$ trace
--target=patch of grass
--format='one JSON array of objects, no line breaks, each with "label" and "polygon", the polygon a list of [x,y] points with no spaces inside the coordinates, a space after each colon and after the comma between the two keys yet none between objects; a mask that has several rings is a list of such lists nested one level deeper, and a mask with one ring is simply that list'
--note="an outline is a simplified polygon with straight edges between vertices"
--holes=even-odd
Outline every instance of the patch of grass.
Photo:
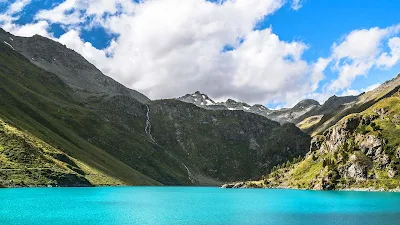
[{"label": "patch of grass", "polygon": [[318,115],[316,116],[312,116],[305,119],[297,124],[297,125],[301,130],[305,130],[309,129],[318,123],[319,123],[323,116],[322,115]]}]

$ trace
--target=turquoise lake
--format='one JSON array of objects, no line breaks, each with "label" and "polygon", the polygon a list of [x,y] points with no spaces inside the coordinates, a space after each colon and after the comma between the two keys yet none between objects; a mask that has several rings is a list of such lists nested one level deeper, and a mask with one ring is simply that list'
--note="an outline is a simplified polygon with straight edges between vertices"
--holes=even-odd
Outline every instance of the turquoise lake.
[{"label": "turquoise lake", "polygon": [[207,187],[107,187],[105,188],[40,188],[18,189],[0,189],[0,224],[80,224],[84,225],[113,224],[320,224],[400,224],[400,193],[356,192],[338,192],[308,191],[265,189],[226,189]]}]

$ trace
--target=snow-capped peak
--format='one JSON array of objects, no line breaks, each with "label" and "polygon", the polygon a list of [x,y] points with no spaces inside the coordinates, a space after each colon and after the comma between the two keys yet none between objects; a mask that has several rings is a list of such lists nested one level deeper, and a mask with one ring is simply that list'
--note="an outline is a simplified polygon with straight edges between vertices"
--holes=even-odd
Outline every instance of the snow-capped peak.
[{"label": "snow-capped peak", "polygon": [[192,94],[188,94],[177,99],[179,100],[190,103],[192,103],[199,106],[208,106],[217,104],[215,102],[205,94],[203,94],[198,91],[196,91],[196,92]]}]

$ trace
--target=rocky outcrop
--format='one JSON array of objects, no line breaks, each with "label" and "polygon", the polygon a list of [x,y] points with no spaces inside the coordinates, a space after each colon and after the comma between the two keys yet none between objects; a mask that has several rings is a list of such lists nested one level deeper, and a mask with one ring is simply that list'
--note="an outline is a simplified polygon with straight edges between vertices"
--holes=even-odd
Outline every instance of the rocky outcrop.
[{"label": "rocky outcrop", "polygon": [[[320,190],[365,188],[374,189],[394,189],[399,190],[400,184],[399,174],[400,164],[400,139],[398,138],[400,134],[396,125],[393,121],[397,118],[398,104],[400,104],[400,98],[391,98],[384,102],[361,113],[347,116],[334,126],[325,131],[322,135],[315,136],[311,141],[310,150],[304,158],[299,162],[288,162],[280,166],[275,167],[275,170],[262,181],[257,182],[264,184],[264,187],[277,187],[300,188]],[[245,187],[251,187],[253,183],[245,183]]]}]

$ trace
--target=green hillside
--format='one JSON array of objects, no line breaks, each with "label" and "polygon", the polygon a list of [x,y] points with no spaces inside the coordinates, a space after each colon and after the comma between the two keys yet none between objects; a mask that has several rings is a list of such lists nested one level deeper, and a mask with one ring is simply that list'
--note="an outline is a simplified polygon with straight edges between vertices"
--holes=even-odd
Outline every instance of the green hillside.
[{"label": "green hillside", "polygon": [[0,186],[17,186],[21,187],[28,186],[81,186],[104,185],[124,185],[124,183],[105,174],[67,155],[60,150],[55,148],[30,134],[20,130],[0,119]]},{"label": "green hillside", "polygon": [[314,137],[311,146],[311,151],[302,159],[284,164],[275,168],[273,172],[266,176],[261,181],[255,182],[249,182],[245,185],[251,186],[268,187],[281,187],[315,189],[347,189],[351,188],[380,189],[398,189],[400,186],[400,176],[399,172],[400,166],[400,98],[397,93],[394,96],[386,98],[378,102],[366,110],[360,113],[348,115],[331,128],[327,130],[321,135]]}]

